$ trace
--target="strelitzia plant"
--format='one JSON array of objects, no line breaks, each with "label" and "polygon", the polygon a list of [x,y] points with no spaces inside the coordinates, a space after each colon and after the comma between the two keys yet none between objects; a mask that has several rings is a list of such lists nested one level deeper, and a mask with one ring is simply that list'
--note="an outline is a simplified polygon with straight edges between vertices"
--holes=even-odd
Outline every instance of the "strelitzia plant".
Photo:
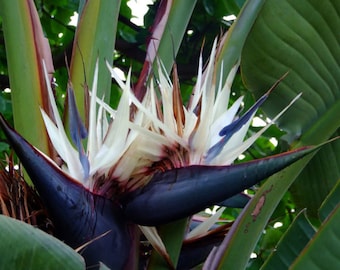
[{"label": "strelitzia plant", "polygon": [[[242,96],[229,108],[227,107],[232,83],[237,67],[233,69],[225,83],[221,81],[217,84],[215,62],[217,45],[215,41],[207,67],[203,73],[202,57],[200,60],[197,83],[188,106],[183,105],[175,72],[173,83],[164,72],[160,62],[156,82],[151,81],[146,89],[145,98],[141,102],[133,95],[129,73],[125,84],[108,64],[108,68],[122,89],[122,96],[117,110],[113,110],[97,96],[98,72],[98,64],[95,71],[88,114],[89,128],[85,128],[79,116],[71,87],[68,90],[70,141],[58,112],[46,70],[45,74],[50,102],[53,114],[53,121],[42,109],[42,115],[51,141],[62,161],[59,165],[50,160],[11,129],[2,118],[1,125],[16,152],[46,204],[55,223],[58,237],[74,248],[89,242],[82,253],[89,267],[102,262],[111,268],[122,269],[136,264],[130,257],[139,238],[134,227],[138,225],[147,226],[157,226],[188,217],[207,207],[229,199],[310,152],[312,147],[252,162],[236,165],[231,165],[235,159],[247,149],[270,125],[244,141],[244,139],[251,121],[260,105],[268,98],[272,88],[246,112],[240,116],[236,117],[242,101]],[[151,241],[163,254],[168,254],[160,240],[155,229],[141,227]],[[275,117],[274,121],[289,108],[290,104]],[[169,266],[175,267],[168,257]],[[83,139],[87,139],[85,149],[83,145]],[[160,98],[155,94],[160,91]]]},{"label": "strelitzia plant", "polygon": [[[238,59],[244,40],[264,1],[248,1],[234,28],[219,48],[220,54],[215,55],[216,43],[205,74],[200,63],[197,86],[193,89],[193,97],[186,108],[182,105],[177,77],[170,81],[160,64],[153,63],[157,54],[163,61],[161,50],[153,54],[153,60],[147,63],[142,78],[143,91],[132,93],[128,75],[125,83],[119,80],[109,64],[104,70],[109,70],[122,89],[122,98],[116,112],[102,101],[104,95],[95,93],[102,88],[97,86],[97,74],[99,68],[94,68],[98,51],[86,54],[87,69],[90,73],[86,75],[91,81],[91,105],[89,110],[83,108],[83,92],[75,91],[75,103],[70,86],[69,94],[70,142],[66,135],[49,88],[48,92],[50,105],[33,107],[42,113],[50,138],[63,162],[56,163],[27,142],[2,119],[1,124],[10,142],[17,153],[48,208],[56,226],[56,235],[74,248],[86,244],[82,253],[88,266],[97,265],[100,261],[115,269],[137,267],[135,249],[139,241],[137,225],[157,226],[183,218],[185,225],[189,216],[211,204],[225,204],[226,200],[314,150],[310,147],[253,162],[236,165],[229,164],[252,143],[258,135],[242,141],[248,126],[255,112],[267,98],[272,90],[268,92],[247,112],[235,119],[236,111],[241,103],[240,99],[227,110],[228,93],[235,68],[230,75],[230,68]],[[236,266],[233,254],[239,252],[238,245],[244,238],[236,236],[243,232],[249,237],[249,230],[262,230],[263,221],[258,225],[263,214],[268,219],[280,196],[295,178],[300,166],[290,166],[287,173],[270,179],[248,204],[218,250],[214,250],[205,265],[206,269],[223,268],[226,260]],[[140,226],[143,232],[167,261],[167,268],[176,268],[176,261],[167,252],[167,245],[163,246],[156,230],[150,227]],[[175,12],[171,1],[164,1],[163,18],[169,18],[168,23]],[[50,79],[37,67],[39,85],[50,87]],[[248,251],[238,255],[241,269],[250,257]],[[71,78],[84,72],[82,67],[72,64]],[[89,15],[90,6],[96,8],[101,5],[89,0],[85,14]],[[167,42],[163,35],[162,29],[158,29],[156,40]],[[144,80],[149,77],[150,69],[157,73],[148,85]],[[80,120],[86,116],[91,120],[84,128]],[[37,57],[39,67],[43,66],[41,57]],[[81,83],[75,84],[74,89],[79,88],[84,79],[80,79]],[[195,1],[181,1],[193,6]],[[258,233],[250,237],[253,244]],[[85,35],[95,33],[88,31],[83,27]],[[158,49],[158,43],[148,47]],[[234,250],[229,246],[232,241],[235,245]],[[278,194],[276,201],[269,198]],[[177,47],[179,43],[173,42],[171,46]],[[153,267],[159,269],[163,266],[159,264]],[[80,47],[84,53],[84,46],[75,43]],[[53,108],[52,113],[48,112],[49,106]],[[169,69],[169,62],[163,64]],[[101,79],[98,83],[106,81]]]}]

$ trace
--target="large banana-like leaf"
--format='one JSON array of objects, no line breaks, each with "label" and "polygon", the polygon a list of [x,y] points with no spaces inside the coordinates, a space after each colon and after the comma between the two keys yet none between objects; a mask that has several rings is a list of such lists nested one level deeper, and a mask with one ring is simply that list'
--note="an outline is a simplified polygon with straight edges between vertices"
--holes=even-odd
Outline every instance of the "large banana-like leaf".
[{"label": "large banana-like leaf", "polygon": [[[303,92],[302,98],[295,107],[278,122],[287,132],[286,138],[291,142],[295,140],[294,147],[310,143],[318,143],[330,137],[336,131],[340,124],[339,118],[340,106],[339,76],[338,72],[339,52],[337,30],[340,24],[338,15],[340,7],[337,1],[284,1],[268,0],[264,5],[247,39],[242,55],[241,67],[245,82],[256,96],[263,94],[263,90],[288,71],[289,75],[280,85],[264,108],[265,112],[271,117],[282,108],[289,98]],[[207,268],[212,269],[218,268],[223,269],[233,268],[242,269],[246,266],[249,256],[276,206],[282,196],[306,165],[311,157],[308,157],[270,178],[247,206],[244,211],[235,223],[221,247],[215,254],[215,263],[207,263]],[[315,174],[304,183],[305,188],[312,181],[321,181]],[[321,166],[330,161],[323,159]],[[338,170],[339,164],[331,169]],[[303,188],[301,194],[307,193]],[[243,245],[247,241],[247,248]]]},{"label": "large banana-like leaf", "polygon": [[[336,185],[323,202],[319,212],[320,219],[323,223],[318,229],[316,233],[305,215],[305,211],[297,217],[280,241],[277,248],[273,252],[261,269],[316,269],[338,269],[340,262],[337,252],[339,243],[339,232],[338,228],[339,218],[339,207],[340,181],[337,181]],[[324,251],[320,255],[320,250]]]},{"label": "large banana-like leaf", "polygon": [[309,217],[314,219],[318,218],[318,210],[321,204],[330,191],[334,186],[340,177],[340,172],[339,168],[340,160],[340,141],[334,141],[334,142],[322,148],[302,172],[292,186],[291,190],[296,202],[297,207],[301,209],[307,207],[307,212]]},{"label": "large banana-like leaf", "polygon": [[330,193],[328,194],[326,198],[321,205],[321,206],[319,209],[319,217],[321,221],[325,221],[325,220],[337,206],[339,202],[340,192],[340,180],[338,180],[336,184]]},{"label": "large banana-like leaf", "polygon": [[[339,57],[340,53],[338,29],[340,22],[339,14],[340,6],[338,1],[329,0],[320,2],[312,0],[295,1],[291,0],[285,1],[270,0],[266,2],[246,42],[242,56],[242,74],[245,82],[256,96],[261,96],[264,90],[285,73],[290,73],[272,96],[269,103],[263,107],[268,116],[272,116],[286,104],[287,100],[301,92],[304,94],[291,111],[279,120],[280,126],[286,129],[291,137],[296,138],[309,129],[335,105],[340,96],[339,88],[340,84]],[[323,121],[333,121],[337,116],[331,115]]]},{"label": "large banana-like leaf", "polygon": [[[243,53],[242,70],[244,79],[246,83],[256,96],[261,94],[263,88],[283,73],[288,71],[289,75],[270,98],[269,102],[263,107],[265,112],[270,116],[284,104],[284,100],[302,91],[302,97],[293,108],[283,117],[279,121],[280,126],[288,132],[287,138],[291,141],[301,136],[298,144],[320,143],[320,138],[326,134],[330,135],[339,127],[340,97],[340,72],[339,68],[340,56],[339,37],[336,32],[340,24],[339,14],[340,6],[337,1],[330,0],[321,2],[309,0],[297,1],[279,1],[271,0],[266,2],[247,40]],[[292,188],[295,199],[299,207],[307,207],[309,215],[315,217],[319,206],[338,178],[340,173],[339,164],[340,156],[338,141],[334,143],[321,151],[312,161],[303,172]]]},{"label": "large banana-like leaf", "polygon": [[340,218],[340,204],[338,203],[321,225],[318,231],[308,244],[296,259],[292,265],[290,269],[298,270],[299,269],[309,269],[313,270],[330,269],[338,269],[340,264],[340,254],[339,250],[340,234],[339,226]]},{"label": "large banana-like leaf", "polygon": [[74,270],[85,269],[85,263],[82,257],[71,248],[59,240],[52,236],[23,222],[1,215],[0,216],[0,228],[1,232],[0,237],[0,245],[1,253],[0,268],[5,269],[70,269]]}]

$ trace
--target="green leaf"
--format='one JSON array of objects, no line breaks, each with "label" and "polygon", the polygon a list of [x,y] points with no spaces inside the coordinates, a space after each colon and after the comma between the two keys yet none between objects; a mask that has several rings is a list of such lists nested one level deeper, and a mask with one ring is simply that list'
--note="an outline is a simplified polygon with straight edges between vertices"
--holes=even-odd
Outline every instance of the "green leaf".
[{"label": "green leaf", "polygon": [[[327,139],[333,134],[340,125],[338,114],[340,110],[339,100],[340,96],[340,74],[338,66],[340,51],[338,44],[339,38],[336,31],[340,25],[338,14],[340,10],[340,6],[337,1],[330,0],[319,2],[310,0],[296,1],[282,1],[268,0],[264,6],[248,38],[242,54],[243,59],[241,65],[244,80],[257,97],[273,82],[284,73],[289,70],[289,74],[273,93],[262,109],[271,117],[279,111],[290,98],[299,93],[303,93],[302,97],[294,105],[277,123],[288,132],[287,140],[291,141],[300,136],[299,145],[307,145]],[[307,207],[309,216],[316,219],[319,206],[340,176],[339,162],[340,158],[339,142],[335,142],[324,147],[310,163],[292,186],[292,191],[294,199],[300,209]]]},{"label": "green leaf", "polygon": [[77,106],[84,121],[85,118],[84,89],[85,82],[91,90],[95,65],[98,57],[99,61],[98,96],[105,99],[108,104],[110,98],[111,84],[111,77],[105,62],[113,63],[113,55],[120,4],[120,0],[115,0],[95,1],[91,0],[86,2],[81,14],[77,28],[73,49],[72,58],[70,66],[71,79],[74,89],[77,102]]},{"label": "green leaf", "polygon": [[261,270],[270,269],[283,270],[288,269],[291,264],[311,238],[314,235],[315,231],[306,216],[306,209],[305,211],[300,212],[283,236],[275,249],[262,267]]},{"label": "green leaf", "polygon": [[[216,65],[218,66],[217,73],[217,78],[219,78],[222,65],[223,67],[222,81],[225,81],[230,71],[234,65],[238,62],[240,58],[241,52],[245,43],[247,36],[253,25],[253,24],[265,1],[263,0],[247,0],[236,20],[230,29],[227,36],[227,40],[224,44],[218,57]],[[219,79],[215,80],[219,82]]]},{"label": "green leaf", "polygon": [[[268,0],[263,7],[246,42],[242,55],[242,61],[241,66],[244,80],[248,87],[254,92],[255,96],[261,96],[270,85],[288,71],[289,74],[273,93],[268,103],[263,106],[264,111],[271,117],[283,108],[287,102],[299,93],[304,93],[299,101],[278,122],[283,128],[289,132],[290,140],[295,139],[309,129],[319,120],[334,108],[340,96],[339,86],[340,82],[339,57],[340,53],[338,29],[340,25],[340,19],[338,15],[340,11],[340,5],[338,1],[329,0],[325,1],[304,0],[298,1],[291,0],[285,1]],[[336,121],[337,115],[333,114],[322,120],[330,122]],[[339,105],[335,108],[339,113]]]},{"label": "green leaf", "polygon": [[[302,92],[302,97],[294,105],[277,123],[288,132],[286,138],[290,143],[299,138],[293,145],[294,147],[303,145],[314,144],[333,136],[340,125],[339,117],[340,107],[340,74],[338,66],[340,51],[337,30],[340,25],[339,13],[340,6],[338,1],[329,0],[321,2],[312,0],[290,1],[284,1],[268,0],[263,7],[246,42],[242,55],[241,69],[244,80],[256,96],[262,93],[283,74],[288,71],[288,75],[273,93],[263,108],[268,117],[273,117],[292,97]],[[322,148],[301,174],[292,186],[292,194],[299,210],[306,207],[310,218],[317,222],[317,211],[325,197],[332,188],[340,176],[339,159],[340,161],[339,142],[335,142]]]},{"label": "green leaf", "polygon": [[[169,73],[171,69],[180,46],[188,24],[192,14],[192,12],[196,4],[197,0],[186,0],[188,1],[175,0],[171,5],[168,17],[165,23],[164,31],[159,42],[159,48],[155,45],[151,45],[157,48],[157,55],[162,61],[162,62]],[[157,64],[155,60],[154,66],[155,68]],[[157,68],[154,69],[157,70]]]},{"label": "green leaf", "polygon": [[292,186],[291,190],[297,209],[307,208],[307,213],[310,218],[314,219],[318,219],[318,211],[321,204],[340,178],[340,172],[339,168],[340,160],[340,142],[337,140],[323,147],[306,167],[304,171],[299,176]]},{"label": "green leaf", "polygon": [[228,234],[220,246],[215,255],[215,260],[207,265],[208,269],[245,269],[251,255],[268,221],[279,202],[300,171],[301,171],[311,158],[311,155],[310,155],[298,161],[287,168],[272,176],[265,182],[235,221]]},{"label": "green leaf", "polygon": [[42,60],[44,59],[48,66],[50,72],[52,68],[51,54],[48,42],[44,37],[38,16],[33,1],[11,1],[1,0],[0,3],[1,8],[0,13],[2,17],[2,23],[5,41],[11,92],[14,122],[16,129],[29,141],[45,153],[49,154],[49,146],[47,134],[44,130],[44,126],[39,107],[42,107],[48,111],[48,104],[45,99],[46,93],[46,85],[42,69]]},{"label": "green leaf", "polygon": [[85,264],[83,258],[71,248],[52,236],[32,226],[17,220],[1,215],[0,216],[0,247],[1,253],[0,268],[3,269],[48,269],[52,270],[67,269],[72,269],[76,270],[81,269],[85,269]]},{"label": "green leaf", "polygon": [[338,205],[340,196],[340,181],[339,179],[331,192],[330,192],[322,204],[319,210],[319,216],[321,220],[321,221],[325,221],[325,220],[331,213],[336,207]]},{"label": "green leaf", "polygon": [[313,270],[329,269],[330,270],[334,269],[338,269],[340,264],[340,254],[339,250],[340,236],[340,231],[339,227],[340,219],[340,204],[338,204],[325,221],[319,229],[318,231],[305,248],[301,253],[299,257],[295,260],[290,269],[295,270],[302,270],[306,269]]}]

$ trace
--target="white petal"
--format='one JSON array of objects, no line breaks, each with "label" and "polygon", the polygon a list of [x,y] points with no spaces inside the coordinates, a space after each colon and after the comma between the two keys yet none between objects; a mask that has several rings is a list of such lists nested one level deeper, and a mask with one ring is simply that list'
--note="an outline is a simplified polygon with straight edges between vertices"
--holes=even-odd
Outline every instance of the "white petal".
[{"label": "white petal", "polygon": [[[225,107],[229,104],[229,100],[231,89],[232,83],[238,69],[239,65],[237,63],[231,70],[223,87],[217,94],[215,103],[214,108],[214,119],[218,118],[225,110]],[[222,73],[223,69],[222,71],[221,69],[221,75]],[[222,79],[222,76],[219,77]]]},{"label": "white petal", "polygon": [[65,131],[56,105],[51,87],[49,81],[44,61],[43,63],[45,80],[46,80],[47,84],[48,95],[49,99],[56,125],[52,121],[43,110],[41,110],[47,131],[50,137],[52,143],[63,160],[67,165],[71,176],[80,182],[82,182],[84,179],[83,169],[79,160],[77,151],[73,147],[69,141]]},{"label": "white petal", "polygon": [[[217,143],[221,138],[219,134],[220,131],[226,126],[232,123],[232,122],[235,118],[235,116],[238,111],[241,104],[243,100],[243,97],[239,97],[233,104],[230,108],[217,118],[213,124],[211,125],[210,132],[210,136],[208,148],[207,147],[206,151],[211,147]],[[242,140],[243,142],[243,138],[242,136]]]},{"label": "white petal", "polygon": [[93,163],[94,156],[95,156],[98,150],[98,142],[96,125],[97,125],[97,111],[96,100],[97,94],[98,72],[98,59],[96,63],[95,69],[92,88],[90,105],[89,110],[89,127],[88,136],[87,149],[87,153],[90,164]]},{"label": "white petal", "polygon": [[[274,123],[282,114],[286,112],[291,105],[301,96],[301,93],[295,97],[283,110],[274,117],[271,122],[255,134],[242,143],[240,146],[229,150],[226,158],[221,161],[218,160],[219,156],[216,160],[216,165],[228,165],[232,163],[234,161],[235,157],[237,157],[245,151]],[[221,154],[221,158],[223,156],[222,152]],[[227,158],[230,157],[230,159]]]},{"label": "white petal", "polygon": [[129,124],[129,120],[130,110],[128,94],[124,91],[120,100],[117,111],[116,118],[109,127],[106,135],[102,145],[93,159],[93,164],[91,168],[91,173],[93,173],[100,168],[108,168],[114,165],[124,153],[128,147],[127,142],[127,138],[129,130],[128,126]]},{"label": "white petal", "polygon": [[139,226],[139,227],[145,236],[158,253],[164,256],[165,256],[169,257],[168,253],[164,244],[158,233],[156,228],[154,227]]},{"label": "white petal", "polygon": [[221,207],[217,212],[199,225],[187,234],[185,238],[187,239],[191,239],[199,237],[199,236],[204,234],[209,231],[209,230],[218,220],[223,213],[223,211],[227,208],[225,207]]}]

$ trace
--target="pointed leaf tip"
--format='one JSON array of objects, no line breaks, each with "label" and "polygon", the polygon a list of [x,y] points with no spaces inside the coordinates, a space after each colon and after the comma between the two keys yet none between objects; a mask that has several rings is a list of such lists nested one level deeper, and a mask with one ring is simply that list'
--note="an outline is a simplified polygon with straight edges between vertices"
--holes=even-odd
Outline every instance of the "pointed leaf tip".
[{"label": "pointed leaf tip", "polygon": [[126,196],[123,202],[124,214],[138,224],[155,226],[166,223],[195,214],[205,208],[223,201],[237,194],[286,167],[318,148],[316,147],[305,147],[296,150],[261,159],[234,165],[226,166],[202,166],[198,165],[174,169],[156,174],[146,186]]}]

